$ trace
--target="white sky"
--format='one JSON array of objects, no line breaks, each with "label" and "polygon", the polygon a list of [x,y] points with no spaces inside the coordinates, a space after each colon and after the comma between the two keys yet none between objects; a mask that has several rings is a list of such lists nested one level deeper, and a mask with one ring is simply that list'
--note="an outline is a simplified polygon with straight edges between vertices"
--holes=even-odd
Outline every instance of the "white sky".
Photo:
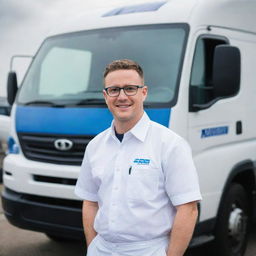
[{"label": "white sky", "polygon": [[[97,8],[117,6],[124,4],[129,5],[142,2],[152,2],[152,0],[72,0],[0,0],[0,96],[6,96],[6,90],[7,76],[9,69],[11,56],[18,54],[23,54],[34,55],[36,51],[45,37],[51,29],[67,17],[71,17],[88,10]],[[18,80],[20,81],[29,62],[29,60],[16,60],[14,67],[18,72]]]}]

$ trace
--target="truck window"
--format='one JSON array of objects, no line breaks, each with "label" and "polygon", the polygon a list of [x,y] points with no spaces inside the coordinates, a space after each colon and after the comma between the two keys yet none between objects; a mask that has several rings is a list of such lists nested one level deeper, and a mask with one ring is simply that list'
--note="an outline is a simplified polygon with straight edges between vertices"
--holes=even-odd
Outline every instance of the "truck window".
[{"label": "truck window", "polygon": [[212,75],[214,50],[216,46],[222,44],[227,44],[224,40],[205,38],[203,37],[198,40],[196,45],[192,68],[191,75],[190,86],[198,87],[196,98],[196,102],[199,104],[204,104],[209,102],[214,99],[213,92]]},{"label": "truck window", "polygon": [[[83,67],[90,67],[91,63],[92,53],[88,51],[85,51],[74,49],[54,47],[47,53],[41,67],[41,72],[38,91],[40,95],[45,95],[60,96],[64,94],[75,94],[87,89],[89,78],[90,70]],[[55,67],[59,68],[57,72]],[[61,89],[57,85],[61,85]]]},{"label": "truck window", "polygon": [[33,62],[20,88],[17,100],[18,104],[30,104],[46,102],[63,105],[70,105],[81,104],[81,100],[85,104],[104,104],[104,99],[102,93],[103,86],[102,77],[105,66],[113,60],[126,58],[135,60],[142,66],[145,72],[145,82],[149,89],[148,97],[146,102],[147,106],[157,107],[164,106],[169,107],[175,104],[188,31],[188,26],[185,24],[173,24],[169,25],[151,25],[101,29],[67,34],[52,37],[45,40]]}]

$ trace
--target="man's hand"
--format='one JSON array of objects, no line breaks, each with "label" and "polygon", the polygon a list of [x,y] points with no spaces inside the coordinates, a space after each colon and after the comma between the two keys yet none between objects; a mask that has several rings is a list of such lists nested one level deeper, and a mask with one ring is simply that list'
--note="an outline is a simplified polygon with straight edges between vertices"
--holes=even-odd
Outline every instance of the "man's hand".
[{"label": "man's hand", "polygon": [[192,202],[185,204],[177,206],[176,205],[177,212],[174,221],[170,237],[169,247],[168,249],[167,256],[182,256],[185,252],[187,248],[192,237],[197,218],[198,217],[197,202]]},{"label": "man's hand", "polygon": [[94,220],[98,210],[98,203],[96,202],[89,201],[85,200],[83,203],[82,213],[83,219],[83,225],[86,239],[87,245],[88,247],[89,245],[93,239],[97,234],[93,227],[94,223]]}]

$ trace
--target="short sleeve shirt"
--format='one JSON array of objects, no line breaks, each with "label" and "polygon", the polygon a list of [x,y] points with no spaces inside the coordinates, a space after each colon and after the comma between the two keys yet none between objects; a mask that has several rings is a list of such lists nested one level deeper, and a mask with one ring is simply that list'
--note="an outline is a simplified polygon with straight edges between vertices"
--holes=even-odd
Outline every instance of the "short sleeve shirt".
[{"label": "short sleeve shirt", "polygon": [[169,129],[150,120],[145,112],[143,116],[131,130],[125,133],[121,143],[116,137],[113,125],[108,129],[98,135],[88,144],[75,190],[76,195],[85,200],[98,202],[99,209],[95,218],[94,227],[97,233],[101,235],[106,241],[115,242],[143,241],[169,235],[176,212],[176,206],[201,199],[197,173],[192,158],[191,149],[185,140]]}]

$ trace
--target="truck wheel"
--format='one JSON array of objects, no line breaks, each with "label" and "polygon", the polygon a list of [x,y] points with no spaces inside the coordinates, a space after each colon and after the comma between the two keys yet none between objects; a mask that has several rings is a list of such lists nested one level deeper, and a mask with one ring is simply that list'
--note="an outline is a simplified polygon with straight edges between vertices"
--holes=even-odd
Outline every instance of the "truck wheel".
[{"label": "truck wheel", "polygon": [[246,248],[247,242],[249,217],[248,198],[245,189],[239,184],[233,183],[225,194],[220,206],[219,213],[216,224],[215,241],[215,255],[222,256],[243,256]]},{"label": "truck wheel", "polygon": [[53,241],[56,242],[60,243],[71,242],[77,241],[77,240],[70,238],[58,236],[47,233],[46,236]]}]

